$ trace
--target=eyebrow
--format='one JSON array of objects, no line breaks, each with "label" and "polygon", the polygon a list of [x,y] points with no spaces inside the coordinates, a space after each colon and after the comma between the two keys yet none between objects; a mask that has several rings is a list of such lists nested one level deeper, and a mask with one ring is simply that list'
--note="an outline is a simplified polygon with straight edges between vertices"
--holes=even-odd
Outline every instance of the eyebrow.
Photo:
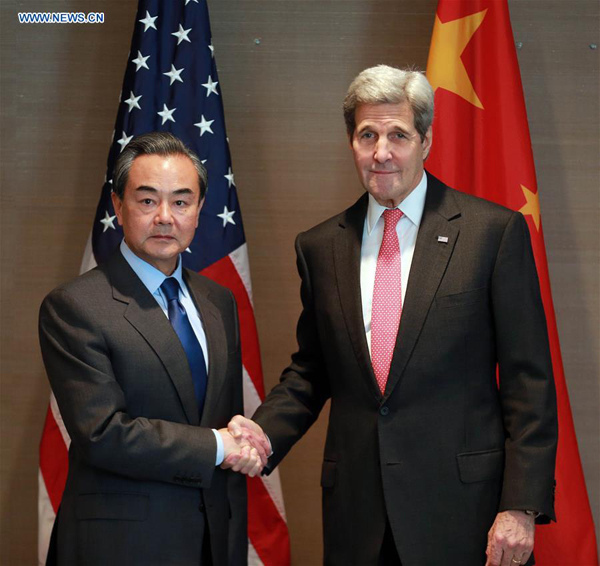
[{"label": "eyebrow", "polygon": [[[151,186],[141,185],[134,190],[137,192],[143,192],[158,193],[157,189]],[[180,188],[175,190],[170,194],[177,195],[182,195],[193,194],[192,189],[188,188]]]},{"label": "eyebrow", "polygon": [[[356,130],[359,134],[360,133],[367,130],[374,130],[374,124],[370,123],[366,123],[362,128]],[[404,133],[409,133],[409,130],[397,124],[395,124],[389,129],[400,131]]]}]

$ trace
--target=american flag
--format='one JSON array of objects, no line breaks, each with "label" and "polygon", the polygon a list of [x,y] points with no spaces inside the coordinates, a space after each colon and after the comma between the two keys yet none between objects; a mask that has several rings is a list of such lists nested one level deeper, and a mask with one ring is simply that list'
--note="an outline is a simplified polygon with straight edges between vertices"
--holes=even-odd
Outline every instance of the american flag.
[{"label": "american flag", "polygon": [[[156,0],[140,0],[107,167],[107,171],[91,234],[82,263],[82,272],[105,260],[117,247],[123,236],[115,216],[110,197],[114,164],[119,154],[133,137],[151,131],[169,131],[181,139],[198,154],[208,170],[208,189],[195,238],[183,255],[184,266],[211,278],[232,290],[237,300],[241,331],[245,413],[251,416],[264,397],[264,387],[257,332],[254,317],[247,249],[226,133],[220,86],[215,62],[206,0],[175,0],[167,3]],[[286,566],[290,563],[289,541],[278,471],[268,477],[248,478],[249,532],[249,565]],[[70,440],[62,422],[55,399],[52,395],[40,447],[39,500],[39,564],[45,563],[50,534],[65,484],[68,464],[67,453]]]}]

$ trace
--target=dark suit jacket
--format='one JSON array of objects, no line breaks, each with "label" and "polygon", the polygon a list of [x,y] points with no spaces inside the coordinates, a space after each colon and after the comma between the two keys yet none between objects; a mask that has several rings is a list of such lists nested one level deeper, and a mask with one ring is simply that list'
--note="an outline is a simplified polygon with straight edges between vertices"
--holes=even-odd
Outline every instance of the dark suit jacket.
[{"label": "dark suit jacket", "polygon": [[184,269],[184,276],[202,319],[208,342],[209,371],[206,404],[200,421],[187,357],[172,327],[155,300],[119,252],[105,264],[52,291],[42,304],[40,315],[40,340],[46,371],[71,440],[68,477],[59,514],[57,536],[57,564],[168,566],[199,566],[204,532],[208,528],[213,565],[245,564],[247,548],[246,494],[245,477],[215,467],[216,442],[211,428],[224,428],[232,416],[243,411],[241,361],[236,305],[231,293],[208,279]]},{"label": "dark suit jacket", "polygon": [[[403,566],[483,565],[487,534],[498,511],[513,509],[542,511],[546,520],[553,517],[554,466],[557,437],[555,395],[544,314],[527,226],[521,214],[450,189],[428,174],[427,197],[412,264],[397,341],[385,393],[382,397],[373,374],[363,323],[360,287],[360,252],[368,195],[343,213],[298,236],[296,246],[303,307],[297,330],[299,349],[280,381],[253,417],[269,435],[274,451],[269,467],[276,466],[317,417],[327,398],[332,400],[322,473],[325,563],[344,565],[375,565],[388,518]],[[499,389],[496,380],[497,363],[499,367]]]}]

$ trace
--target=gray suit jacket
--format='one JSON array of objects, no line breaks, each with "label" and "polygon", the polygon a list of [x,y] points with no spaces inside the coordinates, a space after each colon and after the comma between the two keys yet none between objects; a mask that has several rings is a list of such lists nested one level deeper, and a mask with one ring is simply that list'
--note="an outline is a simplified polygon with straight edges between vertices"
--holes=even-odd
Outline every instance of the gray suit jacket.
[{"label": "gray suit jacket", "polygon": [[[544,314],[527,226],[521,214],[450,189],[428,174],[427,198],[412,263],[399,331],[385,393],[381,394],[374,377],[365,335],[360,292],[360,252],[367,201],[366,194],[350,209],[298,236],[296,244],[303,308],[297,328],[299,351],[254,417],[270,437],[274,452],[269,464],[272,469],[314,422],[326,400],[332,399],[322,472],[324,548],[326,564],[367,566],[376,563],[388,520],[403,566],[481,566],[485,561],[486,535],[498,510],[530,509],[542,512],[546,521],[554,517],[553,494],[557,427],[555,395]],[[500,388],[495,380],[499,365]]]},{"label": "gray suit jacket", "polygon": [[214,565],[245,564],[247,548],[245,477],[215,467],[216,442],[211,428],[224,428],[232,416],[243,411],[241,361],[237,312],[232,293],[206,278],[185,269],[184,276],[205,327],[209,352],[208,388],[204,411],[200,420],[186,354],[169,322],[150,293],[118,252],[105,264],[52,291],[43,302],[40,313],[40,342],[47,373],[71,441],[68,476],[57,523],[57,563],[68,565],[199,565],[206,528]]}]

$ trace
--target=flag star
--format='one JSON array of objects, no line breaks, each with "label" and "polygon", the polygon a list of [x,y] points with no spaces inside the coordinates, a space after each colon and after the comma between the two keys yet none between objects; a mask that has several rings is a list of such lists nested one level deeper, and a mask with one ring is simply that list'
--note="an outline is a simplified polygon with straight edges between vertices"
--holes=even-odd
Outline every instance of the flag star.
[{"label": "flag star", "polygon": [[212,55],[214,58],[214,47],[211,42],[208,46],[209,49],[211,53],[211,57]]},{"label": "flag star", "polygon": [[205,160],[201,160],[202,165],[203,164],[206,164],[207,160],[208,159],[203,159]]},{"label": "flag star", "polygon": [[235,222],[232,217],[235,213],[235,210],[231,211],[227,210],[229,209],[225,205],[223,213],[217,215],[218,217],[223,219],[223,228],[225,228],[228,222],[234,225],[235,225]]},{"label": "flag star", "polygon": [[154,23],[158,16],[153,16],[155,17],[150,16],[149,12],[147,11],[146,10],[146,15],[144,19],[138,21],[144,24],[144,32],[145,32],[150,28],[157,29]]},{"label": "flag star", "polygon": [[232,184],[235,186],[234,178],[234,174],[233,174],[230,166],[228,169],[228,174],[224,175],[228,182],[228,186],[229,188],[233,185]]},{"label": "flag star", "polygon": [[140,95],[136,97],[133,92],[134,91],[130,91],[130,98],[124,101],[128,106],[129,108],[129,112],[131,112],[133,108],[136,108],[141,109],[141,107],[138,102],[141,99],[142,95]]},{"label": "flag star", "polygon": [[191,254],[192,252],[190,248],[188,246],[185,250],[185,252],[189,253]]},{"label": "flag star", "polygon": [[196,2],[194,3],[198,3],[198,0],[186,0],[185,3],[186,6],[190,1]]},{"label": "flag star", "polygon": [[539,232],[540,226],[540,211],[539,196],[538,192],[534,192],[530,190],[526,187],[522,185],[520,185],[524,196],[526,200],[526,204],[518,211],[525,215],[531,215],[535,226],[537,231]]},{"label": "flag star", "polygon": [[123,150],[132,139],[134,135],[130,136],[127,136],[125,132],[123,130],[121,139],[117,140],[117,142],[121,147],[120,152],[124,151]]},{"label": "flag star", "polygon": [[191,43],[191,41],[188,36],[189,32],[193,29],[191,28],[187,29],[187,30],[183,28],[181,24],[179,24],[179,28],[177,32],[172,32],[174,33],[170,34],[178,38],[177,45],[178,45],[183,41],[187,41]]},{"label": "flag star", "polygon": [[144,68],[149,69],[148,64],[147,66],[146,61],[151,57],[149,56],[143,56],[140,51],[138,51],[137,56],[137,58],[132,60],[133,63],[136,64],[136,72],[140,70],[140,68]]},{"label": "flag star", "polygon": [[175,120],[172,116],[172,115],[176,109],[177,108],[168,109],[168,108],[165,103],[164,105],[163,103],[163,110],[156,113],[162,118],[162,125],[164,125],[166,121],[170,120],[171,121],[175,122]]},{"label": "flag star", "polygon": [[215,93],[217,96],[218,94],[216,87],[218,85],[218,81],[214,82],[212,81],[212,77],[209,75],[207,82],[201,85],[207,89],[207,97],[209,97],[211,93]]},{"label": "flag star", "polygon": [[461,57],[475,33],[479,28],[487,13],[487,9],[467,16],[444,22],[436,15],[427,68],[427,77],[435,93],[438,88],[442,88],[459,96],[479,109],[484,108],[474,88],[467,71],[462,61]]},{"label": "flag star", "polygon": [[108,211],[105,211],[105,216],[102,220],[101,218],[100,221],[103,225],[104,226],[103,233],[107,231],[110,228],[114,230],[116,230],[114,223],[116,216],[110,216]]},{"label": "flag star", "polygon": [[163,73],[163,75],[168,76],[170,79],[170,85],[171,85],[176,81],[182,82],[183,84],[183,81],[180,76],[184,68],[178,69],[177,70],[173,64],[171,66],[171,70],[168,72]]},{"label": "flag star", "polygon": [[200,130],[200,135],[201,137],[204,133],[208,132],[212,134],[214,133],[212,129],[211,128],[211,124],[215,121],[213,120],[206,120],[204,116],[202,114],[201,119],[200,123],[195,123],[194,126],[198,127]]}]

